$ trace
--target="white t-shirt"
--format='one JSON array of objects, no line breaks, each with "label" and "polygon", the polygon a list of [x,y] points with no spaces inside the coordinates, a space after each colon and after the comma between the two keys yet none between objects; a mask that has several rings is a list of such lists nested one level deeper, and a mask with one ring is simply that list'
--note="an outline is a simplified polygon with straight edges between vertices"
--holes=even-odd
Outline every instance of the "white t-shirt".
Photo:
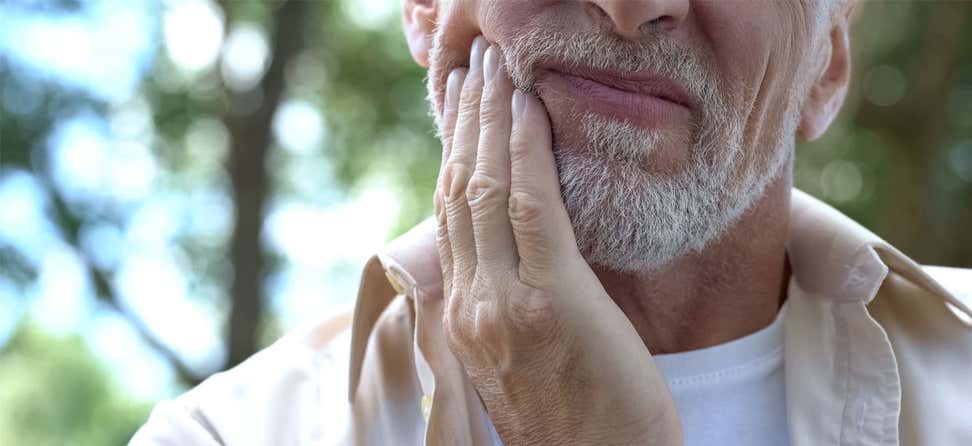
[{"label": "white t-shirt", "polygon": [[783,324],[785,306],[769,326],[747,336],[719,345],[703,349],[679,353],[654,355],[654,360],[667,381],[682,420],[686,446],[729,444],[744,446],[788,445],[788,437],[783,360]]},{"label": "white t-shirt", "polygon": [[[729,444],[743,446],[788,446],[788,434],[783,365],[783,323],[786,305],[769,326],[747,336],[719,345],[703,349],[679,353],[654,355],[655,363],[666,378],[682,422],[686,446]],[[503,446],[495,430],[491,429],[494,445]]]}]

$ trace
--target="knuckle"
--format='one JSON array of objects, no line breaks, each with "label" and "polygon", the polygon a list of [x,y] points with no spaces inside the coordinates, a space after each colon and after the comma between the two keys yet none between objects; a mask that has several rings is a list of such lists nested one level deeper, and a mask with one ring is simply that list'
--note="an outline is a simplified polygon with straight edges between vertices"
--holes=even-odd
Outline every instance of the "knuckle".
[{"label": "knuckle", "polygon": [[[478,117],[481,105],[481,95],[480,88],[476,87],[477,82],[474,80],[467,85],[471,90],[464,92],[463,96],[458,105],[459,118],[466,120]],[[477,83],[481,84],[481,81]]]},{"label": "knuckle", "polygon": [[501,203],[509,195],[509,187],[505,181],[499,180],[496,176],[488,174],[482,171],[477,171],[469,181],[466,190],[466,197],[471,207],[478,208],[482,208]]},{"label": "knuckle", "polygon": [[516,157],[523,157],[529,148],[529,134],[530,130],[521,125],[512,125],[510,136],[511,146],[510,150],[511,152],[511,156]]},{"label": "knuckle", "polygon": [[544,211],[543,204],[541,199],[532,193],[521,191],[511,192],[509,196],[509,215],[511,223],[522,228],[540,225]]},{"label": "knuckle", "polygon": [[462,197],[468,184],[471,173],[469,167],[458,161],[449,161],[445,167],[444,179],[445,194],[447,195],[444,198],[449,202],[454,202]]},{"label": "knuckle", "polygon": [[448,337],[455,337],[455,332],[457,328],[458,320],[458,314],[456,310],[459,308],[459,301],[460,297],[458,292],[454,287],[446,302],[445,308],[443,312],[443,328]]},{"label": "knuckle", "polygon": [[529,336],[534,339],[543,339],[549,337],[556,332],[557,320],[555,308],[553,304],[554,300],[548,291],[530,287],[524,292],[518,293],[514,298],[510,299],[506,315],[510,325],[517,331]]},{"label": "knuckle", "polygon": [[433,197],[433,208],[437,223],[438,236],[448,236],[447,227],[447,222],[445,208],[442,197],[442,193],[441,190],[437,189]]},{"label": "knuckle", "polygon": [[447,225],[444,220],[437,225],[435,234],[437,240],[442,248],[446,251],[442,254],[448,254],[451,258],[451,251],[448,251],[449,238],[449,234]]},{"label": "knuckle", "polygon": [[486,97],[482,99],[480,114],[480,126],[484,129],[490,129],[503,123],[509,116],[509,110],[504,110],[499,106],[498,101],[491,97]]},{"label": "knuckle", "polygon": [[459,293],[453,291],[453,298],[447,303],[447,310],[443,315],[443,328],[448,344],[452,350],[458,354],[468,355],[476,345],[473,330],[474,324],[467,314],[469,306],[466,302],[463,302],[455,295]]},{"label": "knuckle", "polygon": [[445,339],[450,350],[459,356],[464,351],[465,347],[461,341],[462,337],[459,333],[458,322],[452,314],[452,312],[444,312],[442,322]]},{"label": "knuckle", "polygon": [[502,316],[500,311],[498,291],[477,277],[466,293],[453,293],[443,314],[443,329],[450,349],[459,356],[466,366],[481,366],[495,363],[507,346],[503,339],[502,333],[506,331],[506,321]]}]

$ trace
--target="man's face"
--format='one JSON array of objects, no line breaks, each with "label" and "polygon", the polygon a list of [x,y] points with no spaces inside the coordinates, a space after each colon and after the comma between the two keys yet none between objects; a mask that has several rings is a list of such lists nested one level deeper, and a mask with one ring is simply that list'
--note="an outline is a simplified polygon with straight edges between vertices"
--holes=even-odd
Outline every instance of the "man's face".
[{"label": "man's face", "polygon": [[500,48],[515,86],[538,96],[547,107],[553,130],[554,150],[561,178],[563,196],[581,251],[591,263],[622,272],[653,271],[684,254],[701,249],[728,229],[788,164],[803,103],[818,72],[828,26],[827,2],[821,0],[719,1],[580,1],[444,0],[437,4],[437,23],[429,56],[429,95],[439,117],[446,80],[450,69],[468,65],[469,42],[480,33]]}]

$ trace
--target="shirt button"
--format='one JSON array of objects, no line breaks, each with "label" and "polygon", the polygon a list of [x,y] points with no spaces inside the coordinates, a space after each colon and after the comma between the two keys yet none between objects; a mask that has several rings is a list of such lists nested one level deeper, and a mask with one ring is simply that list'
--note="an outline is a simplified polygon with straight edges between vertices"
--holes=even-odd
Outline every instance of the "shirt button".
[{"label": "shirt button", "polygon": [[427,395],[423,395],[421,402],[421,409],[423,417],[427,423],[429,421],[432,405],[432,401],[431,397]]},{"label": "shirt button", "polygon": [[398,294],[403,294],[404,288],[397,278],[392,274],[386,270],[385,273],[386,277],[393,288]]}]

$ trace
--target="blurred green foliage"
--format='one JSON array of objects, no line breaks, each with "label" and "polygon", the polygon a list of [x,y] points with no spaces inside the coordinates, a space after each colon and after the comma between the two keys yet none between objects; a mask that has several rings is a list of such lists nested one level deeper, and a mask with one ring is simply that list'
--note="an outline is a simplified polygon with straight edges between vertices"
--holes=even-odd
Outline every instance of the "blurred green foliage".
[{"label": "blurred green foliage", "polygon": [[35,327],[25,323],[0,351],[0,424],[0,444],[9,445],[53,446],[74,445],[124,445],[147,416],[152,404],[130,400],[110,378],[105,365],[99,361],[77,336],[58,337],[43,333]]},{"label": "blurred green foliage", "polygon": [[968,229],[972,221],[972,58],[972,4],[965,2],[863,2],[851,40],[854,61],[852,80],[848,98],[837,120],[820,140],[798,146],[795,164],[795,186],[829,202],[920,263],[972,267],[972,233]]}]

